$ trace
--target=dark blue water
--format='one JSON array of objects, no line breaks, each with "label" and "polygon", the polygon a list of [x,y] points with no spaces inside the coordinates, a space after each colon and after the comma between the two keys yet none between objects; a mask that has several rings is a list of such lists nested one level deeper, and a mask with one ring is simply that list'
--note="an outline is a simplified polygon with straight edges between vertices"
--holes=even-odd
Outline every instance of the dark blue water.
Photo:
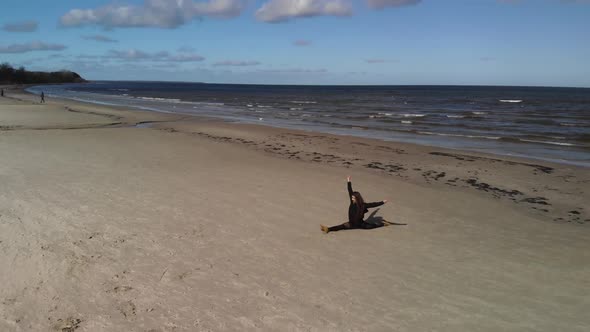
[{"label": "dark blue water", "polygon": [[56,96],[97,103],[130,106],[149,110],[210,116],[236,121],[365,137],[479,151],[507,155],[523,156],[581,165],[590,166],[590,89],[575,88],[453,86],[294,86],[211,84],[168,82],[101,82],[34,87],[28,90],[37,94],[42,90],[49,96]]}]

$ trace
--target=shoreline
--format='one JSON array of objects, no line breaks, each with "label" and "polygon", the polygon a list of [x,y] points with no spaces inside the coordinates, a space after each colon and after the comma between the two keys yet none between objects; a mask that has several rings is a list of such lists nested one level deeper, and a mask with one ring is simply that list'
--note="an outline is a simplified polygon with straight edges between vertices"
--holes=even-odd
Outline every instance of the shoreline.
[{"label": "shoreline", "polygon": [[[81,108],[83,113],[102,115],[118,120],[106,126],[148,128],[196,136],[218,142],[232,143],[283,158],[352,169],[365,169],[385,175],[396,177],[415,184],[433,184],[477,191],[490,197],[504,199],[520,205],[524,204],[536,214],[541,212],[541,217],[552,216],[552,221],[590,223],[590,216],[579,196],[572,195],[567,199],[559,197],[561,207],[555,207],[552,199],[538,194],[543,189],[534,183],[521,184],[518,177],[543,174],[555,177],[555,173],[560,173],[561,178],[553,179],[550,184],[557,189],[563,179],[578,178],[570,174],[578,173],[580,178],[577,183],[590,183],[590,168],[517,156],[503,156],[484,152],[436,147],[411,143],[387,141],[371,138],[326,133],[256,124],[233,122],[213,117],[161,112],[132,108],[125,106],[104,105],[53,97],[51,102],[75,113],[77,108]],[[24,101],[34,102],[35,95],[19,88],[16,95]],[[370,153],[363,155],[363,149],[373,149]],[[273,141],[271,145],[266,141],[270,136]],[[323,152],[314,151],[315,146]],[[585,189],[578,192],[586,194]]]},{"label": "shoreline", "polygon": [[[243,122],[228,120],[211,116],[190,114],[191,113],[176,113],[154,110],[148,110],[130,106],[109,104],[94,103],[87,101],[71,99],[59,97],[52,97],[52,100],[57,101],[64,105],[68,105],[69,103],[116,109],[122,111],[137,112],[149,114],[151,113],[160,114],[164,116],[172,116],[173,118],[192,119],[196,121],[205,121],[209,123],[216,123],[227,124],[257,128],[268,129],[273,128],[279,130],[291,131],[304,133],[324,135],[347,138],[348,139],[358,139],[371,141],[376,144],[381,143],[387,143],[419,149],[435,149],[442,150],[448,153],[471,154],[484,158],[502,160],[519,163],[533,164],[536,163],[544,163],[553,165],[552,167],[566,166],[575,167],[579,167],[583,169],[590,169],[590,165],[580,164],[574,161],[538,158],[531,156],[503,154],[476,150],[436,146],[426,144],[382,139],[377,138],[327,132],[315,131],[306,129],[275,126],[271,124]],[[30,96],[38,96],[25,90],[35,84],[25,87],[18,87],[14,92]],[[31,98],[26,98],[25,101],[36,102]]]},{"label": "shoreline", "polygon": [[[366,138],[386,142],[391,142],[403,144],[412,144],[430,147],[490,155],[507,158],[523,158],[538,161],[555,163],[590,168],[590,160],[574,156],[588,153],[583,147],[566,143],[537,141],[533,139],[516,139],[501,137],[472,137],[468,135],[421,132],[416,133],[392,132],[395,137],[381,137],[378,129],[371,129],[369,134],[364,134],[365,128],[361,126],[348,129],[333,127],[304,128],[294,123],[282,123],[276,119],[266,120],[259,123],[252,119],[234,119],[204,115],[197,115],[189,112],[181,113],[164,111],[160,109],[144,109],[139,106],[110,104],[97,101],[93,102],[84,100],[71,99],[63,97],[54,97],[54,98],[90,104],[117,107],[124,107],[132,109],[155,112],[189,115],[200,117],[211,117],[220,121],[273,127],[289,130],[301,130],[307,132]],[[570,159],[559,158],[559,154],[570,154]],[[537,150],[536,155],[526,152]]]},{"label": "shoreline", "polygon": [[[0,241],[0,331],[14,331],[75,329],[82,331],[158,330],[162,331],[225,330],[400,331],[455,330],[502,331],[583,331],[589,324],[585,287],[590,267],[587,244],[590,171],[586,168],[406,144],[253,125],[229,123],[215,120],[50,99],[38,105],[31,95],[20,94],[16,99],[0,98]],[[353,230],[322,234],[318,224],[335,225],[345,221],[347,205],[346,175],[352,175],[353,186],[369,201],[390,200],[365,217],[402,224],[370,230]]]}]

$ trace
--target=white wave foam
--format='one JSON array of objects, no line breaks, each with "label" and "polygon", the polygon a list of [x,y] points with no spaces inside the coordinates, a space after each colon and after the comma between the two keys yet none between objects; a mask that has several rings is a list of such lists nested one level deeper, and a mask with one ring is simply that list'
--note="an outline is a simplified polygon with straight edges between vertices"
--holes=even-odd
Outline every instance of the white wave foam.
[{"label": "white wave foam", "polygon": [[462,115],[446,115],[448,119],[449,118],[464,118],[464,116]]},{"label": "white wave foam", "polygon": [[411,124],[414,122],[406,120],[402,120],[401,123],[404,124]]},{"label": "white wave foam", "polygon": [[526,142],[536,143],[545,144],[555,145],[562,146],[576,146],[575,144],[562,142],[544,141],[536,140],[520,139],[521,141]]},{"label": "white wave foam", "polygon": [[498,140],[502,137],[493,136],[489,136],[469,135],[453,134],[443,133],[439,133],[424,131],[420,131],[417,133],[422,134],[439,136],[458,137],[469,138],[490,139],[494,140]]},{"label": "white wave foam", "polygon": [[487,112],[479,111],[473,111],[472,114],[477,115],[483,115],[487,114]]},{"label": "white wave foam", "polygon": [[296,111],[301,110],[304,108],[295,107],[294,108],[290,108],[291,111]]},{"label": "white wave foam", "polygon": [[226,105],[224,103],[216,102],[180,102],[183,103],[190,104],[194,104],[206,106],[222,106]]},{"label": "white wave foam", "polygon": [[137,97],[137,99],[139,99],[151,101],[157,101],[174,102],[181,102],[181,100],[179,99],[174,99],[155,97]]},{"label": "white wave foam", "polygon": [[300,101],[294,100],[296,101],[290,101],[291,103],[304,104],[315,104],[318,102],[314,101]]},{"label": "white wave foam", "polygon": [[426,116],[426,114],[402,114],[403,117],[422,117]]},{"label": "white wave foam", "polygon": [[501,102],[506,103],[520,103],[523,101],[521,100],[515,100],[506,99],[502,100],[498,100]]},{"label": "white wave foam", "polygon": [[583,127],[586,125],[574,123],[558,123],[562,126],[566,126],[579,127]]}]

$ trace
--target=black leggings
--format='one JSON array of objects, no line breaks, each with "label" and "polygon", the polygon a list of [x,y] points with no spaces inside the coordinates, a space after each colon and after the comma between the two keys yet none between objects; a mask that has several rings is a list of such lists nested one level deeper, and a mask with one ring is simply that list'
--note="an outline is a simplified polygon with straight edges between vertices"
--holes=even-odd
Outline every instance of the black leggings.
[{"label": "black leggings", "polygon": [[330,232],[348,229],[371,229],[376,228],[382,226],[382,225],[370,223],[364,222],[366,221],[362,221],[359,223],[355,223],[355,224],[348,222],[344,223],[340,225],[329,227],[328,229]]}]

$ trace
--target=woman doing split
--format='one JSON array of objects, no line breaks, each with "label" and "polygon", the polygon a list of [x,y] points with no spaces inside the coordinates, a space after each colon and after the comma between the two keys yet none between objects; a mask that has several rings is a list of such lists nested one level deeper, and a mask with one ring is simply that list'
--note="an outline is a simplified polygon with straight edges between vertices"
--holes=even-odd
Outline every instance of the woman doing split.
[{"label": "woman doing split", "polygon": [[379,201],[381,202],[366,203],[359,192],[352,190],[352,185],[350,181],[350,175],[347,180],[347,184],[350,203],[348,213],[348,219],[349,221],[340,225],[329,227],[321,225],[321,230],[325,233],[346,229],[352,229],[356,228],[365,229],[370,229],[382,226],[383,225],[374,224],[364,221],[364,214],[368,212],[368,209],[380,206],[387,202],[387,200]]}]

